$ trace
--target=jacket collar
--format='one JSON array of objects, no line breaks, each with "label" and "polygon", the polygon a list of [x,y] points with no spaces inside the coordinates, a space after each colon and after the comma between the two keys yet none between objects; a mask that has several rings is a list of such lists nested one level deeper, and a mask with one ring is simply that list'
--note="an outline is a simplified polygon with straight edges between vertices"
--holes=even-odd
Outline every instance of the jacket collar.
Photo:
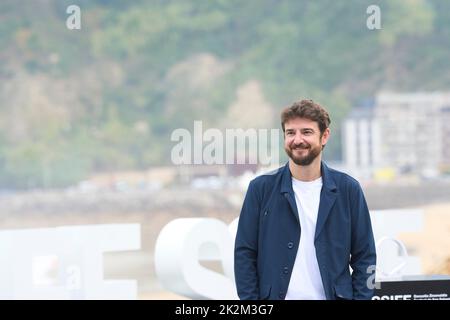
[{"label": "jacket collar", "polygon": [[[289,162],[287,162],[283,169],[281,183],[280,193],[288,193],[293,195],[294,193],[292,186],[292,175],[289,168]],[[323,187],[325,189],[332,192],[336,192],[337,190],[336,184],[333,178],[331,177],[330,170],[322,160],[321,165],[321,172]]]},{"label": "jacket collar", "polygon": [[[323,161],[321,163],[322,189],[320,197],[320,201],[316,226],[315,235],[315,239],[317,239],[321,232],[329,215],[337,197],[338,191],[330,170]],[[289,167],[289,163],[287,163],[284,168],[281,179],[281,184],[280,193],[283,193],[289,204],[294,215],[299,223],[299,218],[298,209],[296,205],[295,196],[292,186],[292,176]]]}]

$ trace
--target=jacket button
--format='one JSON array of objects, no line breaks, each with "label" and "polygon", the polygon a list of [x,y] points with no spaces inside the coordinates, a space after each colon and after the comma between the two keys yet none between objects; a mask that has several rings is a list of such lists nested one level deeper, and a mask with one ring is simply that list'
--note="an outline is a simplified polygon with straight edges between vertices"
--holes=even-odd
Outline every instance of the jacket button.
[{"label": "jacket button", "polygon": [[289,270],[289,268],[288,267],[284,267],[283,271],[285,275],[286,274],[287,274]]},{"label": "jacket button", "polygon": [[293,242],[289,242],[287,245],[289,249],[292,249],[293,247]]}]

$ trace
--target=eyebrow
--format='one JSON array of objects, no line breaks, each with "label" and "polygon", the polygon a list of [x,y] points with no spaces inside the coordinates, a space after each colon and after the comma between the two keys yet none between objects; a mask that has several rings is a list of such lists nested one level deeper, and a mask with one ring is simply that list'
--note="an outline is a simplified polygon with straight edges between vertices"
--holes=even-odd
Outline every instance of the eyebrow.
[{"label": "eyebrow", "polygon": [[[316,131],[312,128],[302,128],[299,130],[303,132],[306,131],[314,131],[312,132]],[[284,130],[287,132],[291,132],[296,131],[296,129],[291,128]]]}]

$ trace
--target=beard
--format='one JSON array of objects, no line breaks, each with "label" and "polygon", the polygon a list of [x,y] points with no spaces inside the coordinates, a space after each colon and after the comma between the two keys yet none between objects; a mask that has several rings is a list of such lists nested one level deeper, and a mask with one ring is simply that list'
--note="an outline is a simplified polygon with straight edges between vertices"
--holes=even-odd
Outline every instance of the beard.
[{"label": "beard", "polygon": [[[297,165],[302,166],[307,166],[309,165],[318,157],[322,150],[322,146],[311,147],[311,145],[307,144],[300,144],[300,145],[289,147],[291,146],[285,147],[285,150],[290,159]],[[304,156],[296,155],[294,153],[295,149],[310,150]]]}]

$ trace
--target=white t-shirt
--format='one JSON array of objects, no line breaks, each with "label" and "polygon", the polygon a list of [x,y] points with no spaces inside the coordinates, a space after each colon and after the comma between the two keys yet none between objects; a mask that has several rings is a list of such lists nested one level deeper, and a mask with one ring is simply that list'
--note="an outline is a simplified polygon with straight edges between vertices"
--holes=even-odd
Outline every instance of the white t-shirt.
[{"label": "white t-shirt", "polygon": [[314,239],[322,185],[322,179],[321,177],[313,181],[302,181],[292,178],[292,184],[295,195],[295,198],[300,221],[301,231],[300,241],[286,297],[285,300],[325,300],[326,298],[320,273],[314,243]]}]

